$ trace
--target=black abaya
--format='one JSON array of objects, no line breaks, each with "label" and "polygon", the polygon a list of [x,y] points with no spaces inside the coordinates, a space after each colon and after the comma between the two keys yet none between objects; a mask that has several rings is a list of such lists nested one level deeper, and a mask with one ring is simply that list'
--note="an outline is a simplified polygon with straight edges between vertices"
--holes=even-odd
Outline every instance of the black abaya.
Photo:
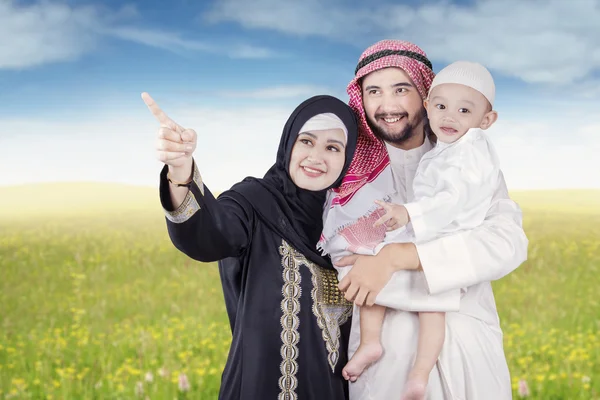
[{"label": "black abaya", "polygon": [[339,116],[348,128],[348,141],[345,171],[350,163],[356,142],[357,128],[351,109],[337,99],[327,96],[319,96],[306,101],[295,110],[284,129],[276,163],[262,179],[248,178],[216,198],[202,182],[196,164],[190,190],[182,205],[173,211],[165,169],[161,172],[160,195],[171,240],[178,249],[195,260],[207,262],[218,261],[226,307],[232,331],[232,343],[222,377],[219,400],[266,400],[271,399],[330,400],[347,399],[347,383],[340,373],[346,362],[347,340],[350,324],[345,324],[352,312],[352,306],[337,289],[337,274],[327,258],[321,257],[316,248],[322,226],[322,210],[326,192],[310,192],[297,188],[289,178],[287,168],[292,148],[300,128],[310,117],[320,113],[331,112]]}]

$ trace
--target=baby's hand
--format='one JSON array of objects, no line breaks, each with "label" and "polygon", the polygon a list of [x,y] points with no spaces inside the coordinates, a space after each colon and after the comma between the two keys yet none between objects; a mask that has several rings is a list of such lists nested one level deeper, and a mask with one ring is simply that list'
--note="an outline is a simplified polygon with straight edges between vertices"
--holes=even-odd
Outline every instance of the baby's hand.
[{"label": "baby's hand", "polygon": [[406,225],[410,220],[409,214],[404,206],[400,205],[376,200],[375,203],[382,207],[386,212],[382,217],[375,222],[373,226],[376,227],[380,225],[385,224],[387,232],[388,231],[394,230]]}]

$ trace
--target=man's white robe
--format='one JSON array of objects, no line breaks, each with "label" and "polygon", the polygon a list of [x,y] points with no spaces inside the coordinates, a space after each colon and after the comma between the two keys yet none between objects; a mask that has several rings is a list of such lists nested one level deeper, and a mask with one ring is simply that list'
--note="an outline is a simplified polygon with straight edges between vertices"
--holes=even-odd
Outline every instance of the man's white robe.
[{"label": "man's white robe", "polygon": [[[398,271],[376,298],[376,303],[388,307],[382,333],[383,356],[378,362],[370,366],[356,382],[350,384],[350,400],[378,400],[399,399],[416,354],[419,324],[417,311],[446,311],[446,340],[437,364],[430,376],[427,400],[504,400],[512,398],[511,381],[503,349],[503,337],[490,282],[508,274],[526,260],[528,241],[523,231],[521,210],[510,198],[501,174],[489,210],[483,223],[479,227],[416,244],[423,271]],[[413,198],[412,184],[421,157],[434,147],[428,138],[421,147],[406,151],[387,145],[391,165],[373,182],[369,183],[370,191],[388,192],[392,180],[398,197],[394,201],[406,202]],[[355,306],[348,355],[353,356],[360,342],[360,316]],[[333,241],[326,248],[334,260],[348,253]],[[363,196],[360,189],[350,201],[362,207],[372,193]],[[330,192],[324,215],[325,219],[334,195]]]}]

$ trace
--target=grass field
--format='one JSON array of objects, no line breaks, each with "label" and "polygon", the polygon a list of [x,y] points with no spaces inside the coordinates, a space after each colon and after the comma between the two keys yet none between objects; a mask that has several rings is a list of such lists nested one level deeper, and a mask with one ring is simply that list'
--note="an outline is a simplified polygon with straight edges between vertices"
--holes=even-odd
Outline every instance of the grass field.
[{"label": "grass field", "polygon": [[[221,371],[229,345],[230,338],[216,266],[190,262],[170,244],[155,190],[115,185],[89,184],[65,185],[51,184],[0,189],[0,398],[30,399],[119,399],[132,398],[171,399],[175,398],[216,399]],[[526,382],[532,399],[600,399],[600,191],[573,191],[569,192],[525,192],[512,194],[524,210],[526,231],[530,240],[529,260],[517,271],[494,284],[496,298],[505,333],[505,344],[517,399],[519,380]]]}]

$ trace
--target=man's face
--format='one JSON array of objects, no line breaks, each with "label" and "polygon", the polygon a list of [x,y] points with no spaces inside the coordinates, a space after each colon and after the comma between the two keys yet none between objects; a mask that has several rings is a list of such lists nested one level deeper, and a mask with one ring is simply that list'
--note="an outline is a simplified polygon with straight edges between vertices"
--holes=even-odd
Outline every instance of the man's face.
[{"label": "man's face", "polygon": [[390,67],[372,72],[364,77],[362,81],[362,88],[363,104],[368,123],[374,134],[381,139],[392,144],[400,145],[417,135],[422,134],[423,123],[426,118],[426,113],[421,96],[409,77],[401,68]]}]

